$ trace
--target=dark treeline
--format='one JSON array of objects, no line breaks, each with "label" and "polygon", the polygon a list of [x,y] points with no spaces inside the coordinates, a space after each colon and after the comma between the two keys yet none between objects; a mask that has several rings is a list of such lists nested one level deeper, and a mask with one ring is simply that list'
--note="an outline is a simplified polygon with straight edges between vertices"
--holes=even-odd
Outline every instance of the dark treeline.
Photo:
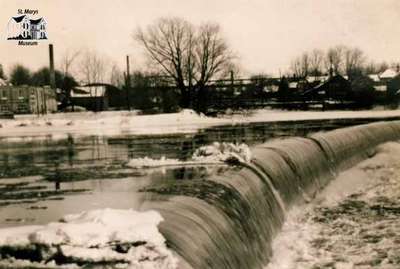
[{"label": "dark treeline", "polygon": [[[11,84],[15,86],[27,85],[28,86],[43,86],[50,85],[50,70],[48,67],[44,67],[34,72],[33,72],[28,68],[20,64],[16,64],[18,65],[13,66],[9,75],[8,79]],[[68,97],[70,97],[71,91],[73,87],[78,86],[78,83],[72,75],[66,74],[58,70],[55,70],[55,87],[61,90],[60,95],[64,97],[59,99],[64,102],[66,107]]]}]

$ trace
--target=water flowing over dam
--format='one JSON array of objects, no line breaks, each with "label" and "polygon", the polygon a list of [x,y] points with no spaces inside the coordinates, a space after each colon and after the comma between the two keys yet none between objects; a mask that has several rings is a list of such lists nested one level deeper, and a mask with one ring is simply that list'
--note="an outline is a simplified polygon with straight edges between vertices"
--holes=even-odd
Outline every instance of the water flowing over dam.
[{"label": "water flowing over dam", "polygon": [[143,189],[147,194],[149,200],[145,205],[145,209],[154,209],[160,212],[164,219],[159,228],[166,239],[168,244],[183,260],[179,268],[190,268],[201,269],[205,268],[260,269],[267,264],[272,253],[271,241],[277,233],[285,220],[285,211],[295,204],[309,200],[341,171],[372,155],[376,146],[382,143],[400,139],[400,121],[391,121],[356,126],[310,135],[305,138],[297,137],[273,141],[253,147],[251,163],[239,163],[229,168],[222,168],[217,174],[207,177],[200,176],[192,178],[159,183]]}]

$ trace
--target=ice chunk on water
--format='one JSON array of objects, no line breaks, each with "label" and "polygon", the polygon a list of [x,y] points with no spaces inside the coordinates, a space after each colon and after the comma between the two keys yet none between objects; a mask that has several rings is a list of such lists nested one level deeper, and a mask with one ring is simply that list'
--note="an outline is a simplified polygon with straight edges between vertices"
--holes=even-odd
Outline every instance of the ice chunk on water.
[{"label": "ice chunk on water", "polygon": [[41,226],[30,226],[0,229],[0,249],[1,257],[0,266],[23,261],[44,264],[51,262],[61,265],[76,263],[82,265],[101,263],[124,264],[129,268],[176,268],[177,261],[170,251],[165,247],[165,240],[158,230],[159,223],[163,220],[160,214],[156,211],[138,212],[133,210],[101,209],[66,216],[60,221]]},{"label": "ice chunk on water", "polygon": [[187,161],[182,161],[177,159],[173,159],[165,158],[164,156],[159,159],[153,159],[148,157],[131,159],[126,165],[135,168],[150,168],[166,166],[198,165],[205,164],[215,164],[227,162],[232,161],[237,161],[247,163],[251,161],[252,156],[250,148],[245,143],[239,144],[214,142],[213,144],[200,147],[193,154],[191,158]]},{"label": "ice chunk on water", "polygon": [[194,152],[193,156],[193,160],[200,161],[226,161],[233,158],[241,162],[250,162],[251,158],[251,153],[250,149],[247,144],[241,143],[243,144],[224,143],[215,142],[211,145],[201,147]]},{"label": "ice chunk on water", "polygon": [[153,159],[146,156],[147,157],[141,158],[135,158],[130,160],[127,164],[128,166],[136,168],[149,167],[169,166],[172,165],[179,165],[183,163],[183,162],[177,159],[173,159],[165,158],[165,156],[164,156],[159,159]]}]

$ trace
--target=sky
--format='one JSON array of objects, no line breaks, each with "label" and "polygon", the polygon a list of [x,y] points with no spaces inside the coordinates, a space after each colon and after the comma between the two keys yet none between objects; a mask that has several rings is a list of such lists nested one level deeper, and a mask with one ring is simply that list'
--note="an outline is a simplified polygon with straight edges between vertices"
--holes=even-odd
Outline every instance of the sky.
[{"label": "sky", "polygon": [[[123,69],[126,55],[130,55],[132,68],[138,70],[146,67],[143,50],[132,38],[132,33],[139,27],[145,27],[161,17],[176,16],[181,17],[195,24],[206,22],[216,22],[220,24],[225,38],[236,55],[245,74],[257,74],[261,73],[278,74],[287,70],[292,59],[303,52],[316,48],[324,50],[338,44],[360,47],[371,60],[392,62],[400,60],[400,0],[238,0],[86,0],[0,0],[0,62],[8,72],[15,63],[21,63],[34,70],[48,64],[48,43],[54,44],[56,68],[60,65],[60,58],[68,51],[91,49],[97,52],[110,62],[118,65]],[[36,46],[18,46],[16,41],[7,40],[7,24],[12,16],[16,16],[18,9],[37,9],[40,17],[44,17],[48,24],[48,41],[42,41]],[[74,70],[79,70],[79,62],[75,61]]]}]

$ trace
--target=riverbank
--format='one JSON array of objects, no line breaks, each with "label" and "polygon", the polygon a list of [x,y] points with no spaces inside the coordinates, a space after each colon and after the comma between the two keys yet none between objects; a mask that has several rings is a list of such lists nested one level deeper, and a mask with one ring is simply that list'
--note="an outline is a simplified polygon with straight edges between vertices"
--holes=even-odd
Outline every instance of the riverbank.
[{"label": "riverbank", "polygon": [[400,118],[400,110],[362,111],[290,111],[268,110],[257,110],[238,113],[216,117],[208,117],[190,110],[184,110],[178,113],[150,115],[140,115],[136,112],[122,111],[106,112],[92,113],[94,112],[72,113],[59,113],[41,116],[31,115],[17,115],[15,119],[11,120],[5,119],[0,120],[0,138],[18,138],[25,137],[61,139],[65,138],[69,135],[78,136],[89,136],[94,135],[103,136],[109,136],[125,134],[138,135],[157,135],[190,133],[194,133],[201,129],[214,126],[230,125],[265,122],[303,121],[312,120],[334,119],[371,118],[381,119],[394,118]]},{"label": "riverbank", "polygon": [[273,243],[274,255],[266,269],[290,269],[323,268],[348,269],[366,269],[375,268],[394,269],[400,267],[400,251],[398,247],[400,243],[400,208],[399,204],[400,196],[400,164],[398,160],[400,156],[400,143],[391,142],[378,147],[377,152],[375,156],[340,174],[337,179],[331,182],[324,191],[319,194],[314,201],[309,204],[289,211],[288,218],[281,231]]}]

